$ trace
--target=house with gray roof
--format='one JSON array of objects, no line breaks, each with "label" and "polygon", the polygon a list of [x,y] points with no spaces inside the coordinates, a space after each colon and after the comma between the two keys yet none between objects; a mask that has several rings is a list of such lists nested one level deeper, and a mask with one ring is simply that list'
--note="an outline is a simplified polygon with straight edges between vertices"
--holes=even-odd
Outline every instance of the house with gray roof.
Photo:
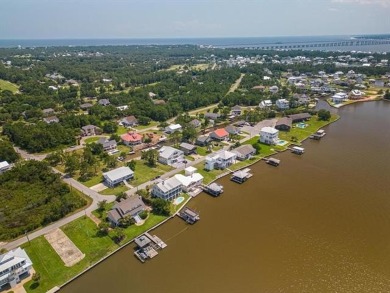
[{"label": "house with gray roof", "polygon": [[308,113],[301,113],[297,114],[294,114],[286,116],[291,119],[292,119],[292,122],[295,123],[299,122],[308,121],[311,117],[312,116]]},{"label": "house with gray roof", "polygon": [[242,109],[239,105],[235,105],[237,106],[232,107],[231,112],[232,115],[237,116],[241,115],[242,111]]},{"label": "house with gray roof", "polygon": [[47,117],[43,118],[43,121],[48,124],[54,123],[58,123],[59,121],[58,117],[54,116],[50,116],[52,117]]},{"label": "house with gray roof", "polygon": [[134,172],[128,167],[120,167],[113,170],[103,173],[104,182],[110,187],[113,187],[120,183],[124,181],[132,179],[134,176]]},{"label": "house with gray roof", "polygon": [[93,125],[86,125],[81,128],[82,134],[84,136],[92,136],[96,135],[96,133],[97,127]]},{"label": "house with gray roof", "polygon": [[208,119],[214,120],[214,121],[220,118],[221,116],[221,114],[217,113],[205,113],[204,117]]},{"label": "house with gray roof", "polygon": [[196,128],[201,126],[201,122],[197,119],[193,119],[193,120],[188,123],[193,127]]},{"label": "house with gray roof", "polygon": [[289,131],[291,129],[292,125],[292,119],[287,117],[283,117],[279,119],[278,120],[275,125],[275,129],[283,131]]},{"label": "house with gray roof", "polygon": [[175,163],[182,162],[184,159],[184,152],[175,148],[168,146],[163,146],[163,147],[159,149],[159,154],[158,161],[163,164],[166,165],[171,165]]},{"label": "house with gray roof", "polygon": [[237,156],[236,154],[225,150],[221,150],[217,152],[210,155],[206,157],[204,169],[209,171],[215,169],[224,169],[235,163],[235,160]]},{"label": "house with gray roof", "polygon": [[161,198],[167,200],[172,200],[178,197],[179,195],[182,191],[182,183],[177,179],[178,178],[172,177],[159,183],[153,186],[152,193],[153,196]]},{"label": "house with gray roof", "polygon": [[232,153],[236,154],[238,160],[242,160],[241,161],[249,159],[256,154],[256,150],[252,145],[248,144],[244,145],[242,145],[232,151]]},{"label": "house with gray roof", "polygon": [[209,136],[203,135],[204,136],[199,136],[196,140],[195,144],[199,146],[206,146],[211,142],[211,138]]},{"label": "house with gray roof", "polygon": [[80,107],[82,110],[86,110],[92,107],[93,105],[90,103],[84,103],[80,105]]},{"label": "house with gray roof", "polygon": [[121,124],[126,127],[133,127],[138,125],[138,121],[135,116],[131,115],[133,116],[129,116],[125,117],[122,119],[120,121]]},{"label": "house with gray roof", "polygon": [[122,218],[127,217],[133,218],[137,217],[139,213],[140,213],[146,209],[146,206],[142,200],[141,197],[137,196],[132,196],[119,202],[115,204],[112,208],[107,214],[107,216],[109,220],[113,225],[118,226]]},{"label": "house with gray roof", "polygon": [[107,106],[110,105],[110,101],[107,99],[102,99],[98,101],[98,104],[103,106]]},{"label": "house with gray roof", "polygon": [[195,154],[197,149],[197,145],[196,147],[195,145],[183,142],[184,143],[181,143],[179,147],[181,148],[179,149],[183,151],[185,155]]},{"label": "house with gray roof", "polygon": [[114,140],[110,140],[106,138],[100,138],[97,142],[97,143],[102,145],[104,150],[107,151],[116,149],[117,145],[117,142]]},{"label": "house with gray roof", "polygon": [[25,250],[20,247],[0,255],[0,291],[5,288],[9,286],[12,288],[16,286],[21,280],[22,276],[28,276],[32,267],[32,262]]},{"label": "house with gray roof", "polygon": [[238,135],[240,133],[240,129],[237,128],[237,127],[230,125],[229,125],[225,127],[225,129],[229,134],[234,135]]},{"label": "house with gray roof", "polygon": [[11,166],[7,161],[4,161],[0,162],[0,174],[4,172],[9,170],[11,167]]},{"label": "house with gray roof", "polygon": [[50,116],[50,115],[54,114],[55,111],[53,110],[55,109],[49,108],[45,109],[43,109],[42,112],[44,116]]}]

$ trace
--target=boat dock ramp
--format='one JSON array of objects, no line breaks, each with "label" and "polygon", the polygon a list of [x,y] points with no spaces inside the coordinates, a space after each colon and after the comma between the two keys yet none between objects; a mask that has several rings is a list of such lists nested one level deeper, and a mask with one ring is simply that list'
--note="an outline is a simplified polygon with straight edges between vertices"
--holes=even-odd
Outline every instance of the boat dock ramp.
[{"label": "boat dock ramp", "polygon": [[209,185],[201,185],[201,187],[203,190],[205,192],[213,196],[218,196],[223,193],[223,186],[214,182]]},{"label": "boat dock ramp", "polygon": [[200,219],[199,213],[187,207],[184,207],[178,214],[178,216],[184,220],[188,223],[190,224],[194,224],[196,222]]},{"label": "boat dock ramp", "polygon": [[148,232],[144,234],[135,239],[135,243],[136,243],[138,249],[134,252],[134,254],[140,261],[144,263],[147,259],[151,259],[156,256],[158,255],[158,250],[160,250],[168,246],[164,243],[160,238],[155,235],[151,236]]},{"label": "boat dock ramp", "polygon": [[241,183],[245,182],[245,181],[253,176],[253,174],[249,173],[251,169],[247,168],[246,169],[240,170],[233,173],[231,177],[231,181],[241,184]]}]

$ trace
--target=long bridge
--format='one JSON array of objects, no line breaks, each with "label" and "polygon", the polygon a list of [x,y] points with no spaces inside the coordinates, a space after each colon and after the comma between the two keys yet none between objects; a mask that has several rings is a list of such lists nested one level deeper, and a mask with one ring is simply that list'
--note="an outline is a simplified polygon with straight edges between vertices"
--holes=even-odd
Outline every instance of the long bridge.
[{"label": "long bridge", "polygon": [[295,49],[314,48],[318,48],[341,47],[363,46],[384,45],[390,45],[390,40],[353,40],[333,42],[334,41],[324,42],[297,43],[291,44],[265,44],[257,46],[258,49],[268,50],[269,49]]}]

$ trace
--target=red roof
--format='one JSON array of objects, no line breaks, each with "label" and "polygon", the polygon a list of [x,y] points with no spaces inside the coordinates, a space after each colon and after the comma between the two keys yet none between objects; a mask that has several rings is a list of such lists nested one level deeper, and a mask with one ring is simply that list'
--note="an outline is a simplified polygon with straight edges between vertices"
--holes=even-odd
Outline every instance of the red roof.
[{"label": "red roof", "polygon": [[121,138],[123,141],[132,142],[138,141],[142,140],[142,135],[141,135],[137,133],[126,133],[121,136]]},{"label": "red roof", "polygon": [[229,133],[223,128],[219,128],[221,129],[218,129],[214,131],[215,135],[219,136],[217,137],[222,137],[229,136]]}]

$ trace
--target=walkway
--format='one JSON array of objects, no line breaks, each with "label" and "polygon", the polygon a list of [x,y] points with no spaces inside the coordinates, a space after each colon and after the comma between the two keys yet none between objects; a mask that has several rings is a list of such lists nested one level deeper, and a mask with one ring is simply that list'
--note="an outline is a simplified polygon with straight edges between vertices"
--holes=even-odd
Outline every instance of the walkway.
[{"label": "walkway", "polygon": [[227,95],[235,91],[239,86],[242,80],[245,75],[246,74],[241,73],[241,75],[235,82],[231,87],[227,93],[226,95]]}]

